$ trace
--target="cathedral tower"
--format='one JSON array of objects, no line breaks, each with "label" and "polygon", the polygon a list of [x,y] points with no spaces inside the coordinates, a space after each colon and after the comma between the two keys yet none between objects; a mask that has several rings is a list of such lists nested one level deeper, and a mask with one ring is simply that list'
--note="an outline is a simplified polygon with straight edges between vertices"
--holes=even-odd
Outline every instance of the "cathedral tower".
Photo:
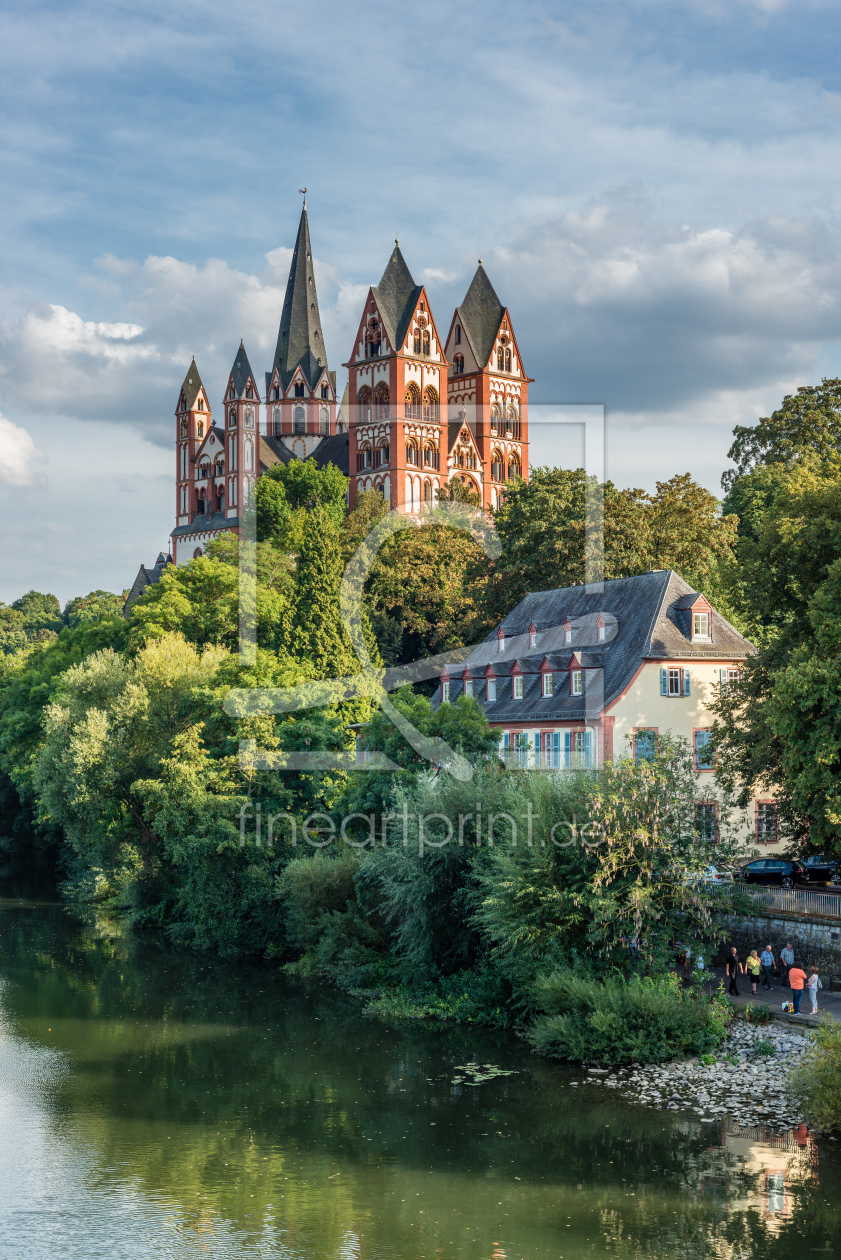
[{"label": "cathedral tower", "polygon": [[284,438],[295,455],[307,458],[323,437],[336,433],[336,375],[329,372],[319,313],[308,221],[305,202],[302,212],[285,295],[272,371],[266,374],[267,435]]},{"label": "cathedral tower", "polygon": [[350,499],[352,505],[363,490],[376,489],[393,508],[419,512],[422,501],[432,502],[447,475],[441,403],[446,383],[446,360],[424,287],[415,284],[397,242],[379,284],[369,289],[348,367],[349,453]]},{"label": "cathedral tower", "polygon": [[[528,480],[528,384],[508,311],[498,297],[480,261],[471,284],[452,321],[446,343],[446,356],[450,364],[448,382],[448,408],[450,424],[449,460],[450,473],[481,490],[482,506],[498,508],[506,480],[519,475]],[[467,473],[460,472],[475,456],[470,449],[475,445],[479,467]]]}]

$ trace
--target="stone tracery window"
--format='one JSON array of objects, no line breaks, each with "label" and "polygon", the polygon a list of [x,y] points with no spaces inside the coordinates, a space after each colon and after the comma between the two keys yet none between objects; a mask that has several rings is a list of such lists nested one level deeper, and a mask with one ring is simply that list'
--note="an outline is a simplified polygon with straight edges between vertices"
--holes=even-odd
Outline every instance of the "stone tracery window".
[{"label": "stone tracery window", "polygon": [[420,420],[421,416],[421,397],[419,388],[414,382],[410,383],[405,392],[405,418],[414,419]]},{"label": "stone tracery window", "polygon": [[372,392],[369,386],[365,385],[359,390],[357,396],[357,417],[360,422],[370,420],[371,416],[371,412]]},{"label": "stone tracery window", "polygon": [[293,418],[293,431],[297,434],[302,434],[306,433],[306,415],[305,408],[299,405],[295,407]]},{"label": "stone tracery window", "polygon": [[456,375],[460,375],[464,373],[464,358],[463,354],[457,354],[454,358],[453,364],[454,374]]},{"label": "stone tracery window", "polygon": [[423,420],[428,423],[438,423],[440,410],[438,393],[433,387],[429,386],[424,390],[423,401]]},{"label": "stone tracery window", "polygon": [[374,419],[384,419],[388,418],[389,412],[390,394],[388,385],[383,382],[379,382],[374,389]]},{"label": "stone tracery window", "polygon": [[498,403],[494,403],[491,408],[490,420],[491,428],[491,432],[494,434],[498,433],[501,426],[502,418],[502,408]]}]

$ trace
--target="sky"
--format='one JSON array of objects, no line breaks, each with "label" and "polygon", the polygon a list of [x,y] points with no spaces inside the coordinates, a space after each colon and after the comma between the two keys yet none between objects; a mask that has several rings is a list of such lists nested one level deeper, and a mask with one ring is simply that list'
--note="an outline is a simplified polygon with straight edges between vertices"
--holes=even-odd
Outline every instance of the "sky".
[{"label": "sky", "polygon": [[[217,405],[241,336],[258,376],[270,366],[305,186],[329,366],[342,372],[367,288],[380,278],[395,237],[445,329],[480,257],[512,319],[536,404],[603,404],[606,418],[605,469],[615,484],[645,487],[687,471],[718,494],[734,425],[752,425],[798,386],[841,374],[841,18],[829,0],[528,0],[364,7],[328,2],[89,0],[0,6],[0,40],[8,72],[0,82],[0,600],[11,601],[33,586],[66,600],[96,588],[120,591],[165,547],[174,521],[174,406],[192,354]],[[569,463],[578,448],[556,428],[535,425],[532,463]]]}]

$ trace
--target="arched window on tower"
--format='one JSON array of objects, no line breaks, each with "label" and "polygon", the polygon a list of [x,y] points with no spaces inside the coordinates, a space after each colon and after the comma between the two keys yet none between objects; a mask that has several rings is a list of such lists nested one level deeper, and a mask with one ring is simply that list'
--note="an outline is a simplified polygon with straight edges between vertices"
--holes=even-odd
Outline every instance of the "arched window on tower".
[{"label": "arched window on tower", "polygon": [[500,346],[497,352],[497,369],[500,371],[504,371],[505,357],[504,347]]},{"label": "arched window on tower", "polygon": [[357,393],[357,418],[359,422],[369,421],[371,417],[372,393],[369,386],[365,386]]},{"label": "arched window on tower", "polygon": [[229,391],[229,398],[234,400],[235,396],[235,389],[233,383],[231,383]]},{"label": "arched window on tower", "polygon": [[420,357],[421,351],[421,334],[419,329],[415,329],[413,342],[414,354]]},{"label": "arched window on tower", "polygon": [[303,398],[305,393],[304,386],[303,382],[296,382],[294,388],[294,396],[297,398]]},{"label": "arched window on tower", "polygon": [[510,403],[506,410],[506,431],[516,440],[520,440],[520,423],[519,414],[516,404]]},{"label": "arched window on tower", "polygon": [[202,438],[204,435],[204,422],[198,421],[196,427],[197,437]]},{"label": "arched window on tower", "polygon": [[503,455],[497,450],[493,450],[491,457],[491,477],[494,482],[503,482],[504,476]]},{"label": "arched window on tower", "polygon": [[319,431],[322,436],[328,435],[329,425],[329,411],[327,407],[321,407],[319,415]]},{"label": "arched window on tower", "polygon": [[455,329],[455,333],[454,340],[457,345],[461,343],[461,325],[456,325]]},{"label": "arched window on tower", "polygon": [[430,334],[428,330],[424,330],[422,336],[422,354],[428,358],[430,354]]},{"label": "arched window on tower", "polygon": [[498,403],[494,403],[491,407],[490,422],[492,435],[498,434],[502,420],[502,408]]},{"label": "arched window on tower", "polygon": [[251,470],[253,467],[253,445],[251,441],[247,440],[244,445],[244,465],[246,470]]},{"label": "arched window on tower", "polygon": [[418,445],[411,439],[406,445],[406,463],[411,466],[418,467],[420,463]]},{"label": "arched window on tower", "polygon": [[517,478],[521,476],[521,466],[519,457],[515,451],[509,454],[507,474],[509,479]]},{"label": "arched window on tower", "polygon": [[306,413],[304,407],[299,405],[294,408],[293,425],[294,433],[303,435],[306,431]]},{"label": "arched window on tower", "polygon": [[373,396],[374,402],[374,419],[376,420],[388,418],[390,398],[389,387],[383,381],[376,385]]},{"label": "arched window on tower", "polygon": [[510,349],[506,349],[505,354],[505,371],[510,374],[512,370],[512,360],[511,353]]},{"label": "arched window on tower", "polygon": [[273,411],[274,432],[275,436],[280,436],[281,430],[281,409],[277,407]]},{"label": "arched window on tower", "polygon": [[430,386],[425,389],[423,397],[423,420],[428,423],[437,423],[439,420],[440,409],[438,392]]},{"label": "arched window on tower", "polygon": [[463,354],[456,354],[453,361],[453,365],[454,375],[460,375],[464,373],[464,358]]},{"label": "arched window on tower", "polygon": [[408,385],[405,394],[405,418],[419,420],[421,417],[421,397],[419,387],[413,382]]},{"label": "arched window on tower", "polygon": [[187,417],[182,417],[180,424],[180,437],[185,440],[188,436],[188,422]]},{"label": "arched window on tower", "polygon": [[426,505],[431,505],[433,501],[433,489],[432,484],[429,480],[425,480],[423,489],[424,495],[424,501]]},{"label": "arched window on tower", "polygon": [[201,547],[195,547],[193,554],[193,559],[197,559],[201,557],[203,553]]}]

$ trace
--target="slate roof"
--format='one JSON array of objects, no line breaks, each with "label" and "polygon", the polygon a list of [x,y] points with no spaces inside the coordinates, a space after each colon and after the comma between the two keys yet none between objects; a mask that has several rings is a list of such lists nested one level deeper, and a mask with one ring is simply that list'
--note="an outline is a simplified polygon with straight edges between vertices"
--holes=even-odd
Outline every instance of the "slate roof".
[{"label": "slate roof", "polygon": [[300,366],[311,389],[315,388],[327,362],[319,313],[306,206],[302,212],[283,305],[273,366],[278,369],[282,387],[284,392],[296,370]]},{"label": "slate roof", "polygon": [[480,369],[485,368],[489,361],[505,310],[480,262],[463,301],[457,311]]},{"label": "slate roof", "polygon": [[[739,660],[754,652],[754,647],[714,608],[711,615],[711,642],[692,642],[687,598],[697,594],[675,571],[665,570],[590,586],[581,585],[527,595],[500,625],[505,635],[505,652],[498,651],[497,628],[472,650],[463,665],[453,667],[451,674],[451,699],[462,693],[461,673],[467,668],[474,680],[483,678],[489,665],[498,679],[496,703],[483,700],[484,688],[473,687],[488,718],[496,724],[507,721],[568,720],[597,716],[620,696],[644,660]],[[565,681],[551,698],[541,696],[540,668],[545,658],[553,671],[566,673],[574,653],[585,674],[585,697],[571,697]],[[509,678],[517,665],[524,676],[524,699],[512,700]],[[605,640],[599,643],[596,630],[600,613],[605,623]],[[564,621],[569,620],[573,632],[571,645],[564,642]],[[537,647],[529,647],[529,626],[533,623],[537,632]]]},{"label": "slate roof", "polygon": [[253,380],[256,388],[256,378],[252,371],[242,340],[231,371],[237,399],[243,397],[249,379]]},{"label": "slate roof", "polygon": [[165,555],[161,551],[153,567],[149,568],[141,564],[138,573],[123,605],[123,615],[127,617],[133,606],[149,587],[159,582],[161,575],[169,565],[173,563],[171,555]]},{"label": "slate roof", "polygon": [[404,341],[423,286],[416,285],[396,241],[395,246],[379,284],[373,290],[374,295],[393,350],[400,348]]},{"label": "slate roof", "polygon": [[195,358],[193,357],[182,386],[182,390],[186,399],[186,407],[188,410],[192,409],[200,389],[204,388],[196,365]]},{"label": "slate roof", "polygon": [[209,518],[203,513],[197,514],[192,517],[191,523],[175,527],[171,532],[171,537],[179,537],[223,529],[232,529],[241,525],[238,517],[228,518],[222,513],[214,511]]},{"label": "slate roof", "polygon": [[[323,438],[315,448],[311,457],[319,468],[323,468],[332,463],[347,476],[349,472],[349,435],[345,433]],[[286,465],[298,458],[279,438],[271,436],[261,436],[259,456],[262,472],[278,464]]]}]

